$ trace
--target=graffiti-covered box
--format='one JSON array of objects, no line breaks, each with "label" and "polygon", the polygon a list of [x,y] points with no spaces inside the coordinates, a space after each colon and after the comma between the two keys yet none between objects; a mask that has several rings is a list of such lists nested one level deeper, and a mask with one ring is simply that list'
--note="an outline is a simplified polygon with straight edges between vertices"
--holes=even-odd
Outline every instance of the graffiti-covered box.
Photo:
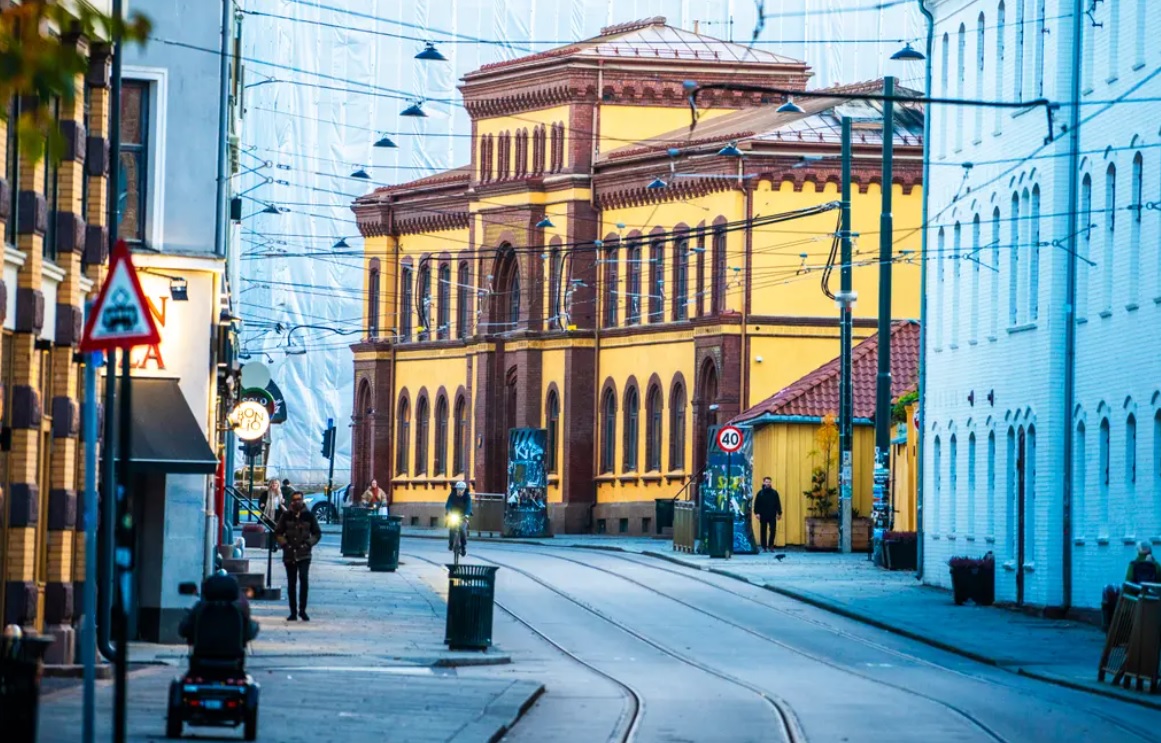
[{"label": "graffiti-covered box", "polygon": [[503,536],[519,538],[550,537],[547,503],[547,475],[544,461],[547,442],[547,433],[545,429],[521,428],[509,430],[508,480],[504,511]]}]

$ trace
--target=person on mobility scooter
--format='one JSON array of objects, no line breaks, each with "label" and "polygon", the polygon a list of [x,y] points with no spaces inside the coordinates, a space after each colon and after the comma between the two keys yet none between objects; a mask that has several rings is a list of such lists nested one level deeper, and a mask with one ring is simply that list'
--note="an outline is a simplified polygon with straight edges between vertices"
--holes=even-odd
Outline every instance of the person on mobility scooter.
[{"label": "person on mobility scooter", "polygon": [[[249,606],[241,595],[237,581],[220,571],[203,582],[200,601],[189,610],[179,626],[179,634],[190,643],[189,670],[171,683],[165,735],[169,738],[181,737],[183,724],[199,726],[244,726],[244,740],[253,741],[257,735],[259,686],[245,671],[245,646],[258,635],[258,624],[250,618]],[[184,583],[178,589],[184,595],[198,595],[196,583]]]}]

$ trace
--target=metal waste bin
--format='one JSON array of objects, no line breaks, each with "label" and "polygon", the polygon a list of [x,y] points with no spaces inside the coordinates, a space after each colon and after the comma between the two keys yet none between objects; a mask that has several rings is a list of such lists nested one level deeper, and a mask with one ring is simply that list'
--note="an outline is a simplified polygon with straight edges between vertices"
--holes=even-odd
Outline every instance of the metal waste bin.
[{"label": "metal waste bin", "polygon": [[447,566],[449,574],[449,588],[445,640],[450,649],[486,650],[492,643],[495,578],[497,567],[461,564]]},{"label": "metal waste bin", "polygon": [[370,537],[369,520],[371,509],[357,506],[344,507],[341,537],[341,556],[346,557],[366,557],[368,550]]},{"label": "metal waste bin", "polygon": [[728,558],[732,557],[734,523],[733,514],[727,511],[714,511],[706,514],[707,551],[711,558]]},{"label": "metal waste bin", "polygon": [[672,528],[674,525],[675,499],[671,498],[655,499],[655,535],[662,535],[665,528]]},{"label": "metal waste bin", "polygon": [[42,671],[42,658],[54,640],[41,637],[2,637],[0,641],[0,719],[3,723],[5,735],[4,740],[13,743],[36,743],[37,737],[40,680]]},{"label": "metal waste bin", "polygon": [[402,517],[381,515],[370,516],[368,563],[369,569],[374,572],[395,571],[399,563],[399,555]]}]

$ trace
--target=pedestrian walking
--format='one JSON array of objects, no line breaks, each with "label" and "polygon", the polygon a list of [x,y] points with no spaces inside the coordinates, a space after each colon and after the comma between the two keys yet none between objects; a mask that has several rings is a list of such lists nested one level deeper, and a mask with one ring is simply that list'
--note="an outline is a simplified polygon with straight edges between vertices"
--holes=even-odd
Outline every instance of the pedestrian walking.
[{"label": "pedestrian walking", "polygon": [[378,487],[377,480],[372,479],[370,486],[366,489],[362,495],[362,502],[365,506],[376,510],[380,508],[388,506],[386,493]]},{"label": "pedestrian walking", "polygon": [[308,602],[309,574],[313,546],[320,541],[322,534],[315,516],[305,508],[304,494],[296,490],[291,497],[288,509],[279,520],[275,532],[276,538],[283,551],[283,560],[287,575],[289,610],[288,621],[310,621],[306,611]]},{"label": "pedestrian walking", "polygon": [[782,516],[782,507],[779,494],[773,487],[771,478],[766,476],[763,480],[763,486],[756,495],[754,501],[754,511],[760,522],[760,537],[763,550],[770,551],[775,547],[777,522]]},{"label": "pedestrian walking", "polygon": [[282,498],[283,502],[288,504],[295,490],[291,485],[289,479],[283,479],[281,488]]},{"label": "pedestrian walking", "polygon": [[1126,582],[1137,583],[1151,583],[1161,579],[1161,565],[1154,559],[1150,542],[1142,540],[1138,544],[1138,553],[1136,558],[1130,562],[1126,574]]},{"label": "pedestrian walking", "polygon": [[276,478],[270,480],[267,491],[261,499],[260,504],[265,518],[272,523],[277,524],[283,512],[283,498],[279,482]]},{"label": "pedestrian walking", "polygon": [[445,505],[445,517],[455,514],[459,517],[458,522],[454,527],[449,528],[449,550],[453,550],[456,531],[460,537],[459,549],[461,556],[466,555],[467,523],[472,514],[472,508],[471,495],[466,482],[461,480],[454,487],[450,492]]}]

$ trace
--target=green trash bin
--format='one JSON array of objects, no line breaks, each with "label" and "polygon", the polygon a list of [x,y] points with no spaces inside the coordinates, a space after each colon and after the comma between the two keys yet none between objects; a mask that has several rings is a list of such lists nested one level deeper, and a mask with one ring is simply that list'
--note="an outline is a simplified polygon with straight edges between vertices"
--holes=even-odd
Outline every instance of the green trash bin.
[{"label": "green trash bin", "polygon": [[492,644],[495,577],[497,566],[462,565],[447,565],[449,573],[449,587],[445,641],[450,649],[487,650]]},{"label": "green trash bin", "polygon": [[2,637],[0,641],[0,719],[3,723],[5,734],[4,740],[13,743],[36,743],[37,737],[41,666],[42,658],[54,640],[41,637]]},{"label": "green trash bin", "polygon": [[655,531],[656,535],[662,535],[665,528],[672,528],[674,524],[675,504],[675,499],[671,498],[655,499]]},{"label": "green trash bin", "polygon": [[369,521],[371,509],[362,507],[350,506],[344,508],[341,537],[341,556],[346,557],[365,557],[368,551],[370,538]]},{"label": "green trash bin", "polygon": [[398,568],[402,517],[381,515],[370,516],[368,563],[369,569],[374,572],[393,572]]},{"label": "green trash bin", "polygon": [[733,514],[727,511],[714,511],[706,514],[707,528],[708,553],[711,558],[730,558],[732,555],[734,524]]}]

